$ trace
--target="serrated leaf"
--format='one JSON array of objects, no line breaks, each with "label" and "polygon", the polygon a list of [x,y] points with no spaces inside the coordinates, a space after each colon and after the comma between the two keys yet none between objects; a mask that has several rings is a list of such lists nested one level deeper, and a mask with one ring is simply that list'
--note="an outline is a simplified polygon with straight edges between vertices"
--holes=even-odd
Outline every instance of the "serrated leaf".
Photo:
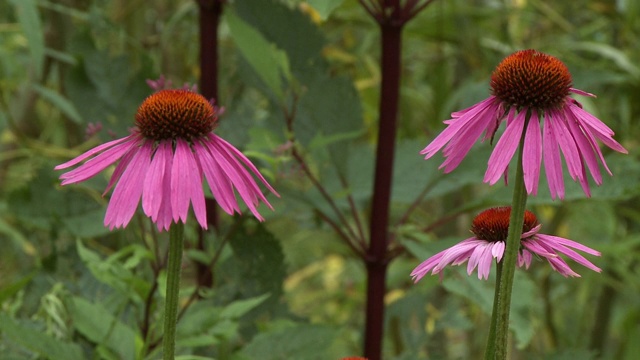
[{"label": "serrated leaf", "polygon": [[230,11],[225,13],[225,18],[229,26],[231,33],[238,48],[244,57],[251,65],[264,82],[274,93],[281,101],[284,97],[283,84],[283,79],[288,81],[292,78],[286,53],[267,41],[262,34],[234,14]]},{"label": "serrated leaf", "polygon": [[248,228],[249,221],[244,221],[241,227],[230,240],[230,244],[233,251],[232,270],[237,280],[233,290],[237,294],[242,294],[241,298],[253,298],[270,294],[269,299],[263,299],[264,303],[260,307],[264,306],[268,307],[276,305],[283,291],[282,285],[286,274],[282,249],[277,239],[260,222],[252,229]]},{"label": "serrated leaf", "polygon": [[27,39],[29,49],[37,77],[41,78],[44,69],[45,51],[44,33],[37,6],[37,1],[33,0],[11,0],[15,8],[18,21]]},{"label": "serrated leaf", "polygon": [[0,314],[0,332],[7,338],[25,348],[36,353],[42,357],[51,360],[80,360],[84,359],[81,348],[78,345],[65,342],[54,338],[46,334],[41,330],[31,326],[27,326],[4,314]]}]

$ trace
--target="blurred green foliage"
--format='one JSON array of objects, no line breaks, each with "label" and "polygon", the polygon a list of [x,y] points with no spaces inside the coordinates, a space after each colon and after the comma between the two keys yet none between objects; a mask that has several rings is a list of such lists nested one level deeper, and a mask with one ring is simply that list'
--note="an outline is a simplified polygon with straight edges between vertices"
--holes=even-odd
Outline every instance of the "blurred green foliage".
[{"label": "blurred green foliage", "polygon": [[[544,223],[544,231],[571,238],[603,252],[594,262],[604,270],[600,275],[576,268],[583,278],[565,279],[540,262],[516,275],[512,320],[514,359],[633,359],[640,350],[640,264],[640,197],[638,148],[640,101],[640,5],[638,1],[439,0],[427,7],[404,31],[400,126],[393,191],[391,236],[404,253],[391,264],[388,277],[385,359],[469,359],[483,351],[493,292],[493,277],[487,283],[466,275],[463,269],[446,269],[443,283],[432,277],[413,285],[408,274],[423,259],[467,236],[470,219],[481,208],[510,201],[510,189],[500,184],[490,188],[480,183],[491,145],[481,143],[456,171],[446,176],[438,171],[439,159],[424,162],[418,153],[442,128],[450,113],[487,97],[490,72],[504,56],[520,48],[535,48],[561,58],[572,72],[575,86],[599,97],[579,100],[613,129],[630,154],[607,157],[613,173],[587,200],[575,184],[569,185],[566,202],[551,202],[544,183],[539,194],[528,202]],[[144,81],[163,74],[177,85],[198,82],[198,8],[195,1],[89,0],[13,0],[0,3],[0,353],[4,359],[151,359],[159,356],[167,234],[157,233],[144,216],[136,217],[127,229],[110,232],[101,225],[108,196],[101,196],[109,175],[104,173],[83,184],[61,188],[53,167],[102,142],[128,134],[137,106],[151,92]],[[369,213],[380,79],[378,29],[356,1],[236,0],[226,5],[220,35],[220,105],[226,109],[217,132],[252,157],[281,194],[263,225],[247,218],[222,216],[220,231],[204,233],[205,250],[197,248],[199,232],[188,228],[182,295],[184,310],[178,328],[179,359],[332,359],[361,353],[365,279],[363,264],[324,220],[334,214],[291,157],[290,146],[300,146],[311,170],[344,213],[352,211],[349,198],[362,218]],[[198,285],[198,265],[212,265],[212,288]],[[98,134],[86,136],[88,124],[103,126]],[[292,130],[298,144],[288,143]]]}]

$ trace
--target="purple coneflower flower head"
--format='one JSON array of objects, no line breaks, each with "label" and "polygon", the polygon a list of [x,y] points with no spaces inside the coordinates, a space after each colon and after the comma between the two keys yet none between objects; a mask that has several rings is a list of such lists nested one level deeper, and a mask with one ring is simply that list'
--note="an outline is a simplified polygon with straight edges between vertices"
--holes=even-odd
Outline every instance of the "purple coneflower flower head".
[{"label": "purple coneflower flower head", "polygon": [[565,193],[560,151],[564,156],[570,176],[582,186],[586,195],[590,196],[585,164],[596,184],[600,185],[602,181],[598,158],[607,172],[612,175],[597,144],[597,139],[615,151],[627,153],[626,149],[613,139],[614,132],[601,121],[583,109],[580,103],[569,96],[571,93],[591,97],[595,95],[573,88],[571,75],[565,65],[556,58],[534,50],[523,50],[515,53],[504,59],[493,72],[491,79],[492,96],[466,109],[452,113],[452,119],[445,121],[446,127],[421,153],[428,159],[442,149],[445,160],[440,167],[447,173],[453,171],[461,162],[478,138],[492,141],[501,123],[506,119],[506,129],[498,141],[489,159],[484,181],[492,185],[507,173],[509,164],[519,145],[519,141],[524,134],[523,170],[526,189],[529,194],[537,194],[541,164],[543,160],[551,197],[563,199]]},{"label": "purple coneflower flower head", "polygon": [[[511,207],[498,207],[483,211],[474,218],[471,229],[474,236],[436,254],[424,261],[412,271],[411,275],[416,283],[429,272],[442,275],[443,268],[448,265],[459,265],[468,261],[467,270],[469,276],[477,267],[479,279],[487,279],[494,259],[498,262],[502,259],[505,248],[511,211]],[[539,233],[541,226],[533,213],[527,210],[525,214],[523,227],[517,263],[519,267],[525,266],[528,270],[534,255],[546,259],[553,269],[566,277],[581,277],[573,271],[560,255],[564,255],[577,263],[597,272],[602,270],[574,250],[578,250],[596,256],[600,256],[600,252],[568,239]]]},{"label": "purple coneflower flower head", "polygon": [[230,144],[212,132],[217,124],[216,108],[202,96],[194,92],[184,90],[161,90],[148,97],[139,107],[136,116],[136,125],[129,136],[108,142],[92,149],[70,161],[55,167],[56,170],[68,168],[87,160],[84,164],[60,176],[63,185],[82,182],[94,176],[112,164],[118,163],[104,193],[114,188],[103,223],[110,228],[125,227],[134,215],[140,201],[144,212],[157,226],[159,230],[168,230],[172,222],[185,222],[191,205],[198,222],[203,228],[207,228],[205,200],[202,184],[204,178],[220,207],[229,214],[241,212],[235,195],[236,191],[256,218],[264,220],[257,210],[260,200],[272,209],[253,176],[257,177],[272,193],[278,195],[247,157]]}]

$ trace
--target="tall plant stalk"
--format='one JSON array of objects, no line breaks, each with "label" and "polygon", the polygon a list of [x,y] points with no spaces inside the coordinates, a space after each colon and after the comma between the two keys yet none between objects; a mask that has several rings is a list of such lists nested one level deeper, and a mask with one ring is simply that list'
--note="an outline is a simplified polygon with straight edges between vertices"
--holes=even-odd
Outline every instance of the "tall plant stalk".
[{"label": "tall plant stalk", "polygon": [[379,118],[375,173],[370,225],[370,241],[364,258],[367,272],[367,292],[364,355],[370,360],[381,360],[384,328],[384,298],[386,291],[386,272],[391,257],[389,251],[389,209],[392,183],[400,89],[402,31],[405,24],[432,1],[407,1],[403,3],[399,0],[360,0],[361,5],[378,23],[381,33],[381,84],[379,106]]},{"label": "tall plant stalk", "polygon": [[379,109],[380,112],[372,208],[370,223],[370,241],[365,258],[367,274],[367,294],[365,336],[365,356],[371,360],[380,359],[383,339],[384,315],[384,297],[386,290],[386,274],[388,262],[387,256],[389,239],[389,208],[392,180],[396,138],[398,105],[399,101],[400,72],[401,62],[401,37],[402,27],[391,23],[381,24],[382,37],[381,35],[382,55],[381,66],[382,78]]},{"label": "tall plant stalk", "polygon": [[[200,78],[200,91],[203,96],[208,99],[213,99],[217,102],[219,101],[218,82],[218,34],[221,17],[223,10],[223,0],[198,0],[199,12],[199,31],[200,67],[201,71]],[[219,213],[217,204],[215,200],[211,198],[205,198],[205,202],[207,211],[207,222],[216,233],[219,233]],[[196,261],[195,265],[198,284],[202,287],[213,287],[213,275],[211,269],[205,264]],[[199,228],[199,233],[197,246],[198,250],[205,251],[204,231]]]},{"label": "tall plant stalk", "polygon": [[[200,92],[206,99],[214,99],[217,103],[219,100],[218,81],[218,34],[221,17],[223,10],[223,0],[198,0],[199,10],[199,30],[200,36],[199,40],[200,58]],[[217,232],[219,226],[217,206],[213,199],[207,199],[207,221]]]}]

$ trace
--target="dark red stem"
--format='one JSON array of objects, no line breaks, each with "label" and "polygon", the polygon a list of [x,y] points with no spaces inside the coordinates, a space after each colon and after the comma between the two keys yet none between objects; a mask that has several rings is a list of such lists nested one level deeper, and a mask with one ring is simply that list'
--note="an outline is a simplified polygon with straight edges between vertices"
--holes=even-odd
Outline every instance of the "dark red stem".
[{"label": "dark red stem", "polygon": [[[223,0],[198,0],[199,5],[200,57],[201,78],[200,81],[200,92],[206,99],[214,99],[219,105],[218,80],[218,31],[223,8]],[[207,221],[217,232],[218,228],[218,212],[213,199],[207,199]]]},{"label": "dark red stem", "polygon": [[401,57],[401,42],[402,22],[386,21],[380,23],[381,30],[382,50],[381,69],[382,77],[379,110],[380,115],[372,209],[370,225],[370,244],[365,258],[367,273],[367,295],[364,355],[368,360],[380,360],[383,340],[384,316],[384,298],[386,291],[386,273],[388,262],[389,226],[389,210],[394,158],[399,100]]},{"label": "dark red stem", "polygon": [[[198,0],[199,7],[200,59],[201,76],[200,81],[200,92],[206,99],[214,99],[218,105],[219,101],[218,90],[218,31],[223,8],[223,0]],[[214,199],[206,198],[207,224],[217,233],[219,233],[219,223],[218,208]],[[213,276],[210,269],[204,264],[196,263],[196,269],[197,279],[199,286],[210,287],[213,285]],[[199,229],[197,249],[201,250],[205,250],[204,237],[203,229]]]}]

